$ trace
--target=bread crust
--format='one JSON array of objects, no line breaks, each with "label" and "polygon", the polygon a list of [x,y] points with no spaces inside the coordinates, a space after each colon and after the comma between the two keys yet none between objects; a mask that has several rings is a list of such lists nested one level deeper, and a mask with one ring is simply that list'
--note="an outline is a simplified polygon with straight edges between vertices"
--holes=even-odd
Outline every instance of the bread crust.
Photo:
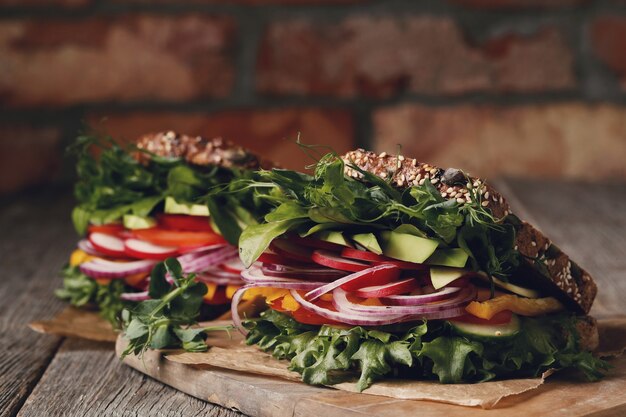
[{"label": "bread crust", "polygon": [[[512,213],[509,204],[500,193],[482,179],[466,176],[458,169],[444,169],[400,155],[392,155],[385,152],[378,154],[360,149],[347,152],[342,158],[346,165],[345,170],[346,175],[359,179],[363,175],[349,165],[353,165],[389,181],[393,185],[399,188],[421,185],[428,179],[443,197],[464,204],[471,201],[471,191],[480,196],[481,205],[489,209],[496,219],[502,219]],[[580,312],[588,314],[597,292],[597,287],[590,275],[576,264],[535,227],[526,222],[521,222],[516,231],[515,248],[523,255],[524,261],[531,270],[537,272],[535,275],[546,281],[546,276],[538,270],[536,263],[542,263],[549,275],[549,282],[543,287],[550,287],[564,300]]]},{"label": "bread crust", "polygon": [[183,158],[187,163],[200,166],[217,166],[225,168],[254,169],[273,169],[274,164],[261,158],[251,151],[219,137],[210,139],[199,136],[189,136],[172,131],[144,134],[136,142],[136,146],[141,151],[135,153],[135,158],[142,163],[149,163],[152,154],[168,158]]}]

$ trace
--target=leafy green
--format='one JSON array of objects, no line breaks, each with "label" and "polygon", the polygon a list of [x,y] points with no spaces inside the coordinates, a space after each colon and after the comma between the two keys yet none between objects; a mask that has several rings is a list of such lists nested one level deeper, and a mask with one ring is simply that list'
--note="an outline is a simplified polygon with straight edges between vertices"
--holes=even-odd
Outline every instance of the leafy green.
[{"label": "leafy green", "polygon": [[356,326],[348,329],[325,326],[311,326],[300,324],[285,314],[272,310],[266,310],[259,318],[246,320],[244,324],[249,330],[246,343],[257,345],[277,358],[290,360],[289,369],[299,372],[306,383],[330,385],[357,376],[357,388],[361,391],[383,377],[394,376],[409,378],[436,379],[443,383],[479,382],[499,378],[535,376],[550,368],[573,368],[582,371],[591,381],[602,376],[602,371],[607,369],[607,363],[580,349],[577,340],[578,336],[575,329],[576,316],[564,314],[540,318],[521,318],[523,328],[514,338],[486,342],[455,334],[453,328],[443,321],[424,322],[406,330],[373,329]]},{"label": "leafy green", "polygon": [[[205,351],[207,347],[204,341],[208,331],[219,330],[229,330],[233,326],[213,326],[201,328],[191,327],[196,324],[204,296],[207,291],[206,285],[195,281],[195,274],[184,275],[180,264],[175,258],[169,258],[163,262],[156,265],[151,274],[149,293],[151,299],[139,303],[135,306],[122,312],[124,334],[129,343],[122,357],[132,353],[141,356],[147,349],[182,348],[191,352]],[[171,286],[166,279],[167,273],[171,276],[174,282]]]},{"label": "leafy green", "polygon": [[83,274],[77,266],[66,266],[62,271],[63,283],[63,287],[55,291],[55,295],[61,299],[67,301],[72,305],[78,307],[84,307],[93,306],[97,308],[101,316],[113,325],[114,328],[120,328],[121,311],[130,305],[130,304],[121,300],[120,295],[129,290],[121,280],[114,280],[107,284],[100,284],[94,280]]},{"label": "leafy green", "polygon": [[284,234],[293,232],[306,236],[324,230],[349,231],[355,233],[365,233],[383,230],[393,230],[398,227],[411,228],[412,233],[438,240],[441,248],[460,248],[469,254],[473,268],[505,279],[517,265],[517,253],[514,249],[515,228],[501,219],[495,219],[487,209],[481,205],[481,194],[470,186],[469,191],[471,202],[463,204],[444,198],[428,180],[421,185],[411,186],[403,190],[396,189],[388,182],[354,165],[348,167],[362,177],[358,180],[344,174],[345,163],[334,154],[326,154],[316,164],[313,176],[286,170],[263,171],[259,173],[260,181],[249,181],[249,187],[270,190],[264,197],[268,203],[275,207],[275,211],[265,216],[265,223],[250,228],[242,234],[239,242],[242,259],[246,265],[252,264],[272,240]]},{"label": "leafy green", "polygon": [[[252,172],[220,167],[203,167],[189,164],[181,158],[164,158],[150,154],[149,162],[139,162],[133,155],[144,151],[131,146],[122,146],[108,137],[101,138],[93,135],[84,135],[79,137],[70,149],[76,156],[78,177],[74,192],[79,204],[73,210],[72,219],[78,234],[84,234],[89,223],[102,224],[119,220],[125,214],[132,214],[143,217],[160,208],[165,197],[171,197],[181,204],[207,204],[211,207],[212,219],[230,243],[236,244],[242,229],[248,224],[255,224],[266,212],[267,203],[254,197],[255,190],[239,187],[236,181],[256,178]],[[94,148],[99,150],[99,158],[93,155]]]}]

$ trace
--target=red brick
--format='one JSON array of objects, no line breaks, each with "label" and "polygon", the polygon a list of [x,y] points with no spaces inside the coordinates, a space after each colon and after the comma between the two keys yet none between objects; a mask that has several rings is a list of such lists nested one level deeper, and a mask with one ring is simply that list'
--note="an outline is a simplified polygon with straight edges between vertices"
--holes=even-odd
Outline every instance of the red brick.
[{"label": "red brick", "polygon": [[0,194],[17,191],[28,186],[44,184],[51,181],[59,171],[62,159],[61,138],[60,130],[54,127],[31,127],[26,124],[0,124],[1,134],[0,139],[0,183]]},{"label": "red brick", "polygon": [[594,20],[591,26],[590,31],[593,48],[595,53],[598,58],[621,78],[622,88],[626,88],[626,16],[603,16]]},{"label": "red brick", "polygon": [[626,179],[626,106],[604,105],[588,105],[576,103],[550,105],[502,107],[461,105],[452,107],[436,108],[408,104],[381,109],[374,116],[376,139],[374,148],[378,151],[394,151],[400,143],[404,154],[445,167],[458,167],[477,175],[489,178],[500,176],[541,177],[567,177],[591,179]]},{"label": "red brick", "polygon": [[521,9],[536,8],[543,9],[578,6],[589,2],[589,0],[509,0],[447,0],[451,3],[466,7],[485,9]]},{"label": "red brick", "polygon": [[[424,94],[443,94],[450,95],[474,92],[534,92],[572,89],[575,85],[572,54],[561,33],[555,28],[545,27],[530,35],[502,35],[503,40],[491,39],[485,47],[470,44],[458,26],[449,18],[413,16],[401,19],[389,17],[350,17],[338,23],[318,23],[306,20],[272,23],[265,33],[258,62],[258,91],[270,95],[324,95],[350,97],[362,95],[387,96],[406,91]],[[500,42],[499,53],[495,55],[488,48],[489,42]]]},{"label": "red brick", "polygon": [[285,167],[302,170],[306,164],[312,163],[295,143],[299,131],[301,135],[301,140],[305,143],[331,146],[336,152],[344,152],[354,147],[353,141],[354,131],[351,113],[341,110],[328,110],[292,108],[268,110],[237,110],[214,113],[197,113],[185,114],[170,112],[143,112],[127,114],[91,114],[88,119],[94,129],[108,133],[117,139],[132,140],[144,133],[171,129],[190,134],[212,137],[220,136],[238,143],[253,150]]},{"label": "red brick", "polygon": [[230,93],[234,84],[233,49],[235,27],[232,19],[221,17],[193,16],[168,17],[136,15],[132,16],[75,21],[65,20],[12,20],[0,22],[0,68],[0,95],[7,104],[15,106],[50,105],[64,105],[84,102],[153,100],[158,101],[182,101],[206,97],[224,97]]}]

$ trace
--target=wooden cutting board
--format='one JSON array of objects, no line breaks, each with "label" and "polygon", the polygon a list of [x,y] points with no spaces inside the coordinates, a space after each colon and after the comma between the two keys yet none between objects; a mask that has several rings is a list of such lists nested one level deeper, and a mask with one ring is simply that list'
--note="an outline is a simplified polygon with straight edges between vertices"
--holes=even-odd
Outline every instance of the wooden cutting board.
[{"label": "wooden cutting board", "polygon": [[[459,416],[470,417],[491,415],[513,417],[527,417],[532,415],[569,417],[576,416],[610,417],[626,416],[626,357],[620,357],[611,362],[614,367],[607,378],[597,383],[574,381],[554,375],[538,388],[523,394],[505,398],[491,410],[426,401],[404,400],[381,396],[353,393],[327,388],[309,386],[300,382],[204,365],[187,365],[166,359],[162,352],[149,351],[141,359],[134,356],[127,356],[125,363],[141,372],[194,397],[240,411],[251,416],[268,417],[296,416],[327,417],[375,416],[388,417],[421,416],[454,417]],[[119,338],[116,347],[118,354],[125,348],[125,341]]]}]

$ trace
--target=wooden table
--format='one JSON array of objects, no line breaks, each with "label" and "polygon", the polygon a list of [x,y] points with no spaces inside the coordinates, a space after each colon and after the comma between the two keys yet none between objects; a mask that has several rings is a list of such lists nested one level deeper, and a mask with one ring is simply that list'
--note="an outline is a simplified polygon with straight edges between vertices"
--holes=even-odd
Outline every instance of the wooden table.
[{"label": "wooden table", "polygon": [[[112,345],[37,334],[25,326],[33,320],[51,318],[65,306],[52,295],[61,282],[56,273],[66,260],[77,239],[69,220],[72,200],[68,192],[49,190],[41,193],[0,200],[0,385],[0,416],[159,416],[191,415],[234,416],[239,413],[195,399],[150,379],[123,365],[114,355]],[[595,277],[601,289],[592,313],[598,317],[626,313],[626,304],[621,300],[626,294],[626,184],[597,185],[558,182],[506,180],[496,184],[520,216],[536,224]]]}]

